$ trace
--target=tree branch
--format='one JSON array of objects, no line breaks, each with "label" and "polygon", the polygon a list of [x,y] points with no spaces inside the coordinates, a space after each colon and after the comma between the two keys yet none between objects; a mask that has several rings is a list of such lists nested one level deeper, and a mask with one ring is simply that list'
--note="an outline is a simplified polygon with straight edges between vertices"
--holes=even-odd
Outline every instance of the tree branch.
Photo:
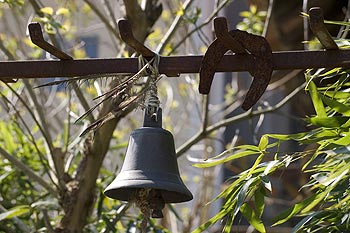
[{"label": "tree branch", "polygon": [[305,83],[304,83],[295,89],[288,95],[277,104],[274,106],[268,107],[264,109],[252,111],[248,111],[227,119],[223,120],[212,125],[207,127],[207,129],[203,134],[203,131],[199,132],[192,137],[185,143],[177,149],[176,153],[178,157],[182,156],[186,151],[190,149],[193,145],[197,143],[203,139],[209,134],[213,132],[222,127],[224,127],[232,124],[238,122],[251,118],[258,115],[263,114],[274,112],[282,107],[300,91],[304,89],[305,87]]},{"label": "tree branch", "polygon": [[[162,39],[159,45],[156,50],[157,53],[161,54],[171,38],[172,38],[176,30],[182,21],[183,17],[184,16],[180,14],[176,16],[172,24]],[[183,4],[183,11],[186,12],[191,5],[194,1],[195,0],[188,0],[184,3]]]},{"label": "tree branch", "polygon": [[213,13],[200,25],[197,27],[196,27],[188,33],[174,46],[170,52],[168,52],[167,56],[169,56],[171,54],[183,43],[194,33],[201,29],[203,27],[212,22],[213,18],[216,17],[219,11],[226,6],[226,4],[233,2],[232,0],[226,0],[222,2],[221,2],[219,6],[218,7],[214,9]]}]

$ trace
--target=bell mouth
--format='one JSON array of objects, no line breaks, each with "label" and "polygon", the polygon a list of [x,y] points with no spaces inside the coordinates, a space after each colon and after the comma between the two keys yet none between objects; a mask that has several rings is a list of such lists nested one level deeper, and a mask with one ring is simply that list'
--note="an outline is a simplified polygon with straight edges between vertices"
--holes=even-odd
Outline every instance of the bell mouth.
[{"label": "bell mouth", "polygon": [[183,183],[180,177],[169,173],[164,175],[164,173],[160,174],[156,172],[132,171],[124,171],[118,175],[116,179],[104,190],[104,194],[112,199],[116,199],[125,201],[129,201],[133,199],[137,191],[142,188],[148,188],[155,189],[159,190],[163,199],[165,203],[177,203],[189,201],[193,199],[193,195],[191,193]]}]

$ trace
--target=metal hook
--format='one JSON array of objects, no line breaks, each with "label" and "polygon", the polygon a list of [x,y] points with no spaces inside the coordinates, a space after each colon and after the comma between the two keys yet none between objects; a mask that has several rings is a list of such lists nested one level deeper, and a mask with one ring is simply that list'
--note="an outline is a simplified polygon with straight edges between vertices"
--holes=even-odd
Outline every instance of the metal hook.
[{"label": "metal hook", "polygon": [[48,52],[61,60],[73,60],[73,58],[56,47],[46,41],[45,40],[43,36],[42,29],[39,23],[36,22],[28,24],[28,28],[29,32],[32,43],[33,43],[42,49]]},{"label": "metal hook", "polygon": [[332,38],[324,23],[323,10],[319,7],[314,7],[309,10],[309,21],[310,27],[313,33],[318,39],[322,45],[327,49],[325,50],[331,50],[340,49]]},{"label": "metal hook", "polygon": [[135,38],[133,34],[131,25],[128,20],[124,19],[119,19],[118,22],[118,26],[121,37],[122,40],[131,47],[137,52],[147,59],[152,58],[155,56],[155,53],[140,42]]},{"label": "metal hook", "polygon": [[225,46],[233,52],[236,53],[246,53],[246,51],[244,47],[234,39],[228,31],[227,21],[225,17],[218,17],[214,19],[214,28],[216,36]]},{"label": "metal hook", "polygon": [[226,19],[221,17],[214,20],[214,25],[217,38],[208,48],[203,58],[200,69],[200,75],[199,92],[202,94],[209,94],[209,93],[216,69],[224,55],[229,50],[230,50],[236,53],[244,53],[249,52],[254,57],[255,69],[249,71],[254,78],[252,83],[247,93],[244,101],[241,107],[245,110],[250,109],[259,99],[266,89],[269,83],[273,69],[272,64],[272,52],[269,44],[264,37],[251,34],[238,30],[234,30],[228,31]]}]

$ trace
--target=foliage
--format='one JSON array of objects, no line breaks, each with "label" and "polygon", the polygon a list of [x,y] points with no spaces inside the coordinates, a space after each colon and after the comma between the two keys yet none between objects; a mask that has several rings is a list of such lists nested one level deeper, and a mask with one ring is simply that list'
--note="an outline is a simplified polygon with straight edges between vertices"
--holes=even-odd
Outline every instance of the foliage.
[{"label": "foliage", "polygon": [[[0,167],[0,232],[52,232],[64,230],[73,212],[80,219],[68,226],[77,228],[76,232],[134,232],[140,228],[142,217],[128,204],[106,198],[102,191],[113,179],[121,165],[128,135],[132,129],[139,126],[140,114],[133,114],[134,106],[113,122],[109,122],[101,134],[111,137],[101,142],[90,137],[79,137],[81,130],[112,107],[110,102],[98,107],[94,113],[79,121],[75,121],[88,110],[95,97],[107,91],[127,78],[126,76],[89,77],[80,82],[70,82],[57,86],[32,89],[42,83],[36,80],[24,80],[16,83],[0,85],[1,104],[0,137]],[[269,225],[277,226],[294,219],[299,222],[292,231],[332,232],[349,230],[349,168],[350,116],[348,70],[339,68],[330,70],[307,71],[306,76],[306,90],[310,95],[316,113],[303,121],[310,127],[309,131],[291,135],[264,134],[257,145],[246,145],[236,146],[215,157],[196,164],[204,172],[192,178],[205,187],[198,191],[193,209],[181,217],[172,206],[168,206],[167,213],[177,219],[170,224],[161,225],[159,221],[151,220],[147,230],[154,232],[171,232],[166,228],[180,221],[185,232],[189,232],[198,221],[203,223],[193,232],[202,232],[219,221],[223,222],[223,232],[230,232],[232,224],[244,218],[258,231],[266,232]],[[192,146],[205,138],[205,152],[210,151],[215,133],[223,127],[277,110],[290,100],[303,86],[296,89],[274,106],[266,104],[246,113],[240,113],[232,117],[231,113],[238,108],[243,92],[227,87],[226,102],[211,109],[207,97],[197,97],[197,80],[188,76],[174,85],[166,81],[160,83],[159,93],[165,100],[164,116],[176,116],[172,131],[185,134],[186,140],[178,149],[177,155],[181,156]],[[47,38],[56,46],[67,45],[74,58],[85,58],[86,54],[79,37],[82,25],[103,26],[109,31],[108,49],[115,55],[131,56],[132,51],[124,47],[117,32],[115,16],[111,10],[110,1],[102,0],[103,11],[91,1],[63,1],[50,5],[35,1],[1,1],[0,16],[11,13],[17,23],[27,23],[28,19],[21,18],[26,13],[34,11],[34,19],[43,23]],[[198,35],[202,47],[211,42],[202,28],[212,22],[212,18],[231,1],[217,1],[217,7],[207,19],[203,19],[203,12],[199,6],[191,6],[192,1],[169,3],[169,9],[163,11],[162,18],[165,27],[146,25],[135,29],[140,38],[148,38],[151,47],[158,46],[156,52],[170,54],[179,50],[185,41]],[[264,219],[268,199],[274,190],[273,175],[293,166],[299,166],[301,172],[311,179],[300,190],[309,195],[298,201],[270,221]],[[212,202],[223,200],[222,208],[216,215],[208,220],[208,205],[203,206],[210,198],[208,185],[212,184],[207,178],[214,175],[209,168],[250,157],[255,161],[250,168],[232,177],[225,188]],[[43,58],[44,54],[26,38],[21,37],[9,30],[0,34],[1,56],[9,60]],[[261,34],[266,13],[253,6],[249,10],[241,13],[243,20],[237,27],[255,34]],[[150,20],[150,11],[145,13],[140,5],[130,6],[134,11],[140,10],[138,17],[127,16],[132,20],[137,18],[136,27]],[[297,142],[300,146],[299,151],[282,151],[283,145],[291,141]],[[208,116],[222,115],[222,119],[215,123],[210,123]],[[191,138],[187,137],[192,128],[201,130]],[[170,128],[170,118],[163,117],[165,126]],[[189,117],[201,118],[200,122],[187,121]],[[127,7],[139,1],[123,1]],[[197,115],[196,109],[204,111],[201,116]],[[76,210],[77,206],[84,206],[83,211]],[[143,1],[155,5],[157,1]],[[95,30],[93,26],[84,30]],[[77,23],[82,15],[81,24]],[[170,9],[179,9],[170,13]],[[99,130],[95,135],[98,140]]]},{"label": "foliage", "polygon": [[[79,137],[82,129],[112,108],[113,101],[106,101],[90,115],[78,122],[75,121],[94,104],[94,99],[128,77],[124,76],[99,77],[77,77],[77,81],[65,82],[57,86],[34,88],[43,84],[40,80],[20,80],[15,83],[0,84],[1,103],[0,138],[0,164],[1,168],[0,173],[0,232],[82,232],[133,232],[140,229],[141,217],[130,205],[106,198],[103,194],[104,188],[110,183],[121,166],[128,135],[132,129],[140,126],[140,113],[133,113],[134,104],[117,119],[109,121],[102,131],[105,140],[97,141],[100,131],[93,136]],[[31,43],[25,34],[25,27],[31,20],[40,22],[44,29],[44,36],[46,40],[70,54],[76,59],[86,58],[84,43],[81,37],[103,31],[102,46],[108,45],[108,52],[114,55],[131,56],[133,52],[121,42],[115,19],[122,16],[113,11],[120,8],[121,3],[117,1],[101,1],[103,7],[90,0],[62,1],[8,1],[0,1],[0,16],[9,20],[2,22],[3,30],[0,34],[1,60],[14,60],[43,59],[52,57]],[[159,11],[155,11],[158,1],[142,1],[149,5],[146,13],[137,1],[124,1],[126,13],[138,15],[121,15],[131,20],[136,19],[135,36],[142,40],[149,36],[150,44],[159,46],[159,54],[163,49],[169,53],[180,49],[186,39],[191,39],[191,32],[182,41],[183,35],[180,31],[182,40],[177,39],[179,29],[187,28],[189,24],[195,25],[194,32],[211,22],[213,18],[229,1],[221,1],[220,5],[204,23],[199,23],[199,18],[203,17],[199,6],[181,5],[179,12],[169,12],[176,3],[169,2],[168,16],[164,15],[161,27],[153,25],[159,16]],[[184,118],[188,117],[177,106],[178,101],[173,99],[175,89],[165,81],[160,84],[160,95],[170,94],[165,99],[171,107],[163,109],[165,115],[169,115],[170,110]],[[184,109],[192,109],[199,102],[197,97],[190,101],[187,94],[194,93],[196,86],[195,79],[187,79],[188,85],[181,83],[183,94],[180,98],[186,98]],[[159,222],[151,220],[147,230],[155,232],[169,232],[165,226],[160,226]],[[164,43],[162,38],[168,28],[173,31]],[[180,219],[175,209],[170,206],[168,212]],[[150,34],[154,28],[158,32],[158,36]],[[169,119],[164,117],[164,124],[169,126]],[[180,23],[172,25],[176,17]],[[207,43],[209,38],[200,38]],[[145,83],[139,82],[140,88]]]},{"label": "foliage", "polygon": [[[305,90],[310,94],[316,114],[305,119],[311,130],[301,133],[290,135],[264,134],[261,138],[258,146],[248,145],[237,146],[228,150],[204,163],[195,164],[196,167],[209,167],[244,158],[248,156],[256,158],[252,167],[231,178],[229,186],[215,199],[225,199],[221,211],[208,221],[199,227],[195,232],[200,232],[222,219],[226,221],[222,232],[230,232],[234,220],[240,212],[245,219],[259,232],[266,232],[265,226],[270,224],[274,226],[280,225],[294,218],[300,219],[291,232],[346,232],[350,230],[350,217],[349,213],[350,205],[349,191],[350,187],[349,179],[350,175],[350,120],[349,116],[350,104],[349,79],[350,71],[346,69],[337,68],[329,70],[322,69],[315,71],[310,70],[305,73],[307,85]],[[309,194],[286,210],[276,216],[272,222],[262,220],[262,215],[265,207],[264,198],[269,196],[273,190],[269,177],[274,173],[294,165],[299,167],[300,171],[311,179],[300,190]],[[308,149],[286,152],[280,150],[282,144],[293,140],[302,146],[313,145],[314,149]]]},{"label": "foliage", "polygon": [[241,22],[237,24],[237,29],[243,30],[253,34],[261,35],[263,31],[264,27],[264,20],[266,16],[267,12],[265,11],[258,11],[256,6],[255,5],[251,5],[249,11],[243,11],[239,14],[243,19]]}]

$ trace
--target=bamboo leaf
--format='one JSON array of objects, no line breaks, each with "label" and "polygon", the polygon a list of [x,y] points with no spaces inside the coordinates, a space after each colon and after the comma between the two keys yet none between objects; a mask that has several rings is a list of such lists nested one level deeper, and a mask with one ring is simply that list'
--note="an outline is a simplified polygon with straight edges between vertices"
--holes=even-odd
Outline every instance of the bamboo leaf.
[{"label": "bamboo leaf", "polygon": [[270,181],[268,177],[266,176],[261,176],[260,178],[262,182],[262,183],[266,189],[270,191],[271,193],[272,191],[272,186]]},{"label": "bamboo leaf", "polygon": [[267,135],[263,135],[260,140],[258,147],[260,151],[265,151],[268,145],[268,137]]},{"label": "bamboo leaf", "polygon": [[318,194],[314,194],[309,197],[303,200],[303,201],[296,204],[292,207],[286,210],[274,218],[273,222],[274,222],[272,226],[280,225],[281,224],[285,222],[300,212],[304,208],[308,205],[318,197]]},{"label": "bamboo leaf", "polygon": [[350,145],[350,132],[348,132],[345,136],[331,143],[337,145],[339,146],[337,147],[342,146],[346,146]]},{"label": "bamboo leaf", "polygon": [[240,210],[243,215],[250,224],[258,231],[264,233],[266,232],[266,230],[262,221],[255,213],[251,207],[246,203],[245,203],[241,206]]},{"label": "bamboo leaf", "polygon": [[0,221],[7,219],[14,218],[12,217],[17,217],[24,214],[28,213],[30,211],[30,207],[27,205],[21,205],[12,208],[7,211],[0,214]]},{"label": "bamboo leaf", "polygon": [[264,210],[265,204],[265,196],[263,192],[264,191],[263,188],[260,187],[255,193],[254,196],[254,202],[255,206],[256,214],[258,218],[261,218]]},{"label": "bamboo leaf", "polygon": [[217,214],[210,219],[206,222],[204,223],[193,231],[192,233],[201,233],[203,232],[209,227],[221,219],[227,214],[228,210],[222,209],[224,210],[222,210]]},{"label": "bamboo leaf", "polygon": [[260,152],[254,151],[250,151],[244,151],[234,154],[223,159],[211,161],[209,160],[205,163],[197,164],[193,164],[194,167],[203,168],[211,167],[214,166],[230,161],[240,158],[245,157],[251,155],[255,155],[259,153]]},{"label": "bamboo leaf", "polygon": [[343,114],[345,116],[350,116],[350,108],[349,106],[339,102],[339,101],[336,100],[323,95],[322,98],[323,102],[337,112]]},{"label": "bamboo leaf", "polygon": [[320,97],[320,95],[315,84],[312,80],[309,80],[308,86],[310,95],[315,109],[316,113],[318,117],[327,117],[327,114],[322,101]]},{"label": "bamboo leaf", "polygon": [[40,9],[41,12],[46,14],[49,15],[53,15],[53,8],[51,7],[45,7]]},{"label": "bamboo leaf", "polygon": [[310,123],[316,126],[328,128],[336,128],[340,127],[347,122],[350,118],[348,117],[339,116],[329,117],[321,117],[315,116],[317,117],[312,117],[308,119]]},{"label": "bamboo leaf", "polygon": [[312,213],[312,214],[307,216],[304,218],[296,225],[294,227],[291,231],[291,233],[295,233],[299,231],[301,227],[302,227],[313,218],[318,214],[320,213],[318,212],[314,212],[316,213]]}]

